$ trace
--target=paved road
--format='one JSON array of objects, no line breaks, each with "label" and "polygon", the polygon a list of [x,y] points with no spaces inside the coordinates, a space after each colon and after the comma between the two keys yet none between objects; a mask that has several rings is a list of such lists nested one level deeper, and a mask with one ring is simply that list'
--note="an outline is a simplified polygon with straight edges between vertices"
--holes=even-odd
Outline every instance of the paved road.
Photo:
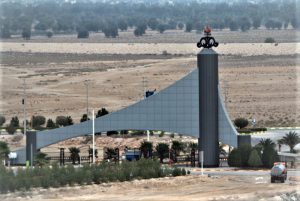
[{"label": "paved road", "polygon": [[[261,134],[256,134],[251,136],[252,141],[252,145],[254,146],[259,143],[259,141],[263,138],[268,138],[272,139],[276,144],[277,142],[277,140],[282,138],[284,136],[291,131],[294,131],[300,135],[300,130],[281,130],[277,129],[279,130],[270,130],[265,132]],[[281,149],[281,151],[289,151],[289,147],[284,145],[283,145]],[[294,148],[299,149],[300,149],[300,144],[299,144]]]},{"label": "paved road", "polygon": [[[246,171],[248,170],[242,171],[219,171],[217,172],[205,171],[205,169],[203,173],[206,175],[210,174],[211,175],[219,175],[236,176],[269,176],[270,174],[270,172],[268,171]],[[288,170],[288,177],[293,176],[300,176],[300,170]],[[201,175],[201,171],[191,171],[191,174],[197,175]],[[198,168],[197,170],[199,170]]]}]

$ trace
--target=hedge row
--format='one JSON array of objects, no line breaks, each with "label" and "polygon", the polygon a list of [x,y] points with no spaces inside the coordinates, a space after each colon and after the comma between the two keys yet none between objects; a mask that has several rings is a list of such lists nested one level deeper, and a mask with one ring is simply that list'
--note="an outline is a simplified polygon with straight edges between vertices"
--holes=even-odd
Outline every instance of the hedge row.
[{"label": "hedge row", "polygon": [[185,169],[176,168],[172,169],[162,167],[158,160],[142,159],[135,162],[124,162],[121,164],[113,164],[103,163],[99,165],[87,165],[80,168],[75,168],[71,165],[64,167],[59,167],[58,165],[54,165],[51,167],[19,169],[15,173],[11,170],[4,167],[0,167],[0,192],[2,193],[13,192],[17,190],[28,190],[35,187],[47,188],[52,187],[72,186],[76,184],[80,185],[93,183],[98,184],[107,182],[124,181],[129,181],[135,179],[145,179],[169,176],[176,176],[185,175],[186,173]]}]

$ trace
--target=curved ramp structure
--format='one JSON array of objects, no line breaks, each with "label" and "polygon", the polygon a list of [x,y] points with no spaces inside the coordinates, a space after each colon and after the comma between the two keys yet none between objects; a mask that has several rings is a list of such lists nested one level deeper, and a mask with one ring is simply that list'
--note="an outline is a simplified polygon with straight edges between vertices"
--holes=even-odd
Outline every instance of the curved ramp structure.
[{"label": "curved ramp structure", "polygon": [[[118,111],[109,114],[95,119],[95,132],[103,132],[115,130],[157,130],[187,135],[197,137],[199,136],[199,128],[198,124],[199,120],[199,110],[198,81],[197,77],[198,73],[198,69],[195,69],[186,76],[172,85],[156,94]],[[37,132],[36,137],[36,148],[39,149],[67,139],[90,134],[92,133],[92,120],[73,125],[46,131]],[[237,145],[237,133],[226,111],[221,95],[219,94],[219,121],[220,141],[231,146],[236,147]]]},{"label": "curved ramp structure", "polygon": [[[95,133],[116,130],[157,130],[199,137],[199,143],[202,138],[202,144],[198,149],[203,150],[208,154],[215,155],[207,166],[215,166],[218,159],[218,141],[234,147],[238,145],[237,133],[226,111],[224,103],[218,86],[217,65],[217,53],[210,49],[203,49],[198,55],[198,67],[187,75],[170,86],[155,94],[147,98],[125,108],[101,117],[95,119]],[[27,136],[26,155],[24,153],[25,149],[22,149],[17,152],[18,156],[17,163],[25,163],[25,155],[27,160],[31,160],[32,156],[37,150],[55,143],[76,137],[85,135],[92,134],[92,120],[74,125],[45,131],[35,132],[28,132]],[[213,88],[209,89],[209,79],[211,74],[215,74],[214,78]],[[213,105],[209,104],[212,99],[208,97],[213,97]],[[214,123],[208,119],[213,116]],[[205,144],[205,140],[210,143]],[[211,157],[207,154],[206,158]],[[208,75],[207,79],[204,75]],[[198,77],[202,77],[201,81]],[[213,149],[213,153],[209,152]],[[199,106],[202,102],[202,107]],[[209,70],[213,68],[216,70]],[[200,83],[202,87],[199,87]]]}]

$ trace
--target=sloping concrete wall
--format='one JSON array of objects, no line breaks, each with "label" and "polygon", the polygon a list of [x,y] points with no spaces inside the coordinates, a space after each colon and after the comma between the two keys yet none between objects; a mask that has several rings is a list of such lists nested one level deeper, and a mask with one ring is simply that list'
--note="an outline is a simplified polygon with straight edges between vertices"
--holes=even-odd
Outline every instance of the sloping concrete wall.
[{"label": "sloping concrete wall", "polygon": [[[172,85],[162,91],[123,109],[95,119],[95,132],[101,132],[115,130],[158,130],[183,134],[198,137],[199,133],[198,123],[199,115],[198,116],[199,107],[197,70],[194,70],[186,76]],[[38,149],[63,140],[92,133],[92,121],[88,121],[79,124],[51,130],[39,132],[37,134],[37,147]]]},{"label": "sloping concrete wall", "polygon": [[[123,109],[95,119],[95,132],[102,132],[116,130],[159,130],[169,132],[177,133],[190,136],[199,137],[199,96],[198,69],[195,69],[186,76],[165,89],[149,97]],[[45,131],[37,132],[36,141],[36,148],[39,149],[64,140],[93,133],[92,132],[92,121],[88,121],[70,126]],[[219,117],[219,141],[237,148],[237,133],[227,113],[221,96],[219,91],[219,101],[218,105]]]}]

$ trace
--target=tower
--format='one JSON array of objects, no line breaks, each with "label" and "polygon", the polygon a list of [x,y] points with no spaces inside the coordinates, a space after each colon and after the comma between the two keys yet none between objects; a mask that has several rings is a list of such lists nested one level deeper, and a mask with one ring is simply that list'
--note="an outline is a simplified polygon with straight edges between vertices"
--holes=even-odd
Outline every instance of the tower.
[{"label": "tower", "polygon": [[210,29],[207,26],[204,31],[205,37],[201,38],[197,46],[203,48],[197,55],[198,78],[199,84],[199,139],[198,137],[199,152],[203,151],[204,158],[203,167],[219,167],[219,122],[218,115],[219,117],[218,104],[218,86],[219,82],[218,75],[218,55],[215,51],[210,48],[215,47],[219,45],[218,44],[213,37],[211,37]]}]

